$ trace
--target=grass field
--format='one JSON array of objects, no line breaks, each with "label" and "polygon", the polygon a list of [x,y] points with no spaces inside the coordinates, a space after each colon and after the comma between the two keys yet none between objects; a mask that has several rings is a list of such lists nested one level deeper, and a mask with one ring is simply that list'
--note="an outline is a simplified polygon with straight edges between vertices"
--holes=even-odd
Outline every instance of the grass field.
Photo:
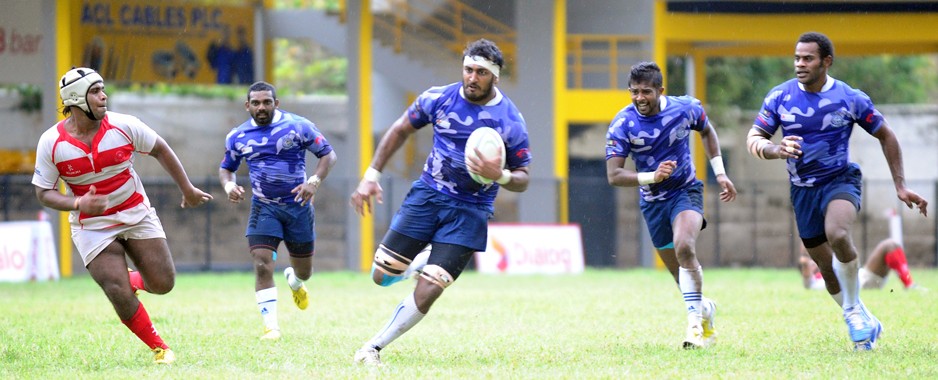
[{"label": "grass field", "polygon": [[[513,277],[466,274],[444,295],[420,324],[381,352],[386,366],[375,369],[352,365],[352,353],[385,323],[396,303],[412,290],[409,282],[383,289],[370,283],[366,275],[355,273],[321,273],[310,280],[311,306],[305,311],[297,310],[282,279],[278,278],[280,324],[285,337],[278,342],[260,342],[261,320],[255,306],[252,273],[179,274],[176,287],[168,296],[140,295],[162,336],[178,355],[172,367],[152,364],[152,354],[121,324],[101,291],[87,275],[54,283],[0,284],[0,379],[13,378],[439,378],[799,378],[938,378],[938,291],[904,291],[894,277],[885,290],[864,291],[864,302],[885,325],[885,332],[875,352],[853,352],[838,307],[824,292],[803,290],[796,270],[738,269],[706,269],[705,294],[718,302],[718,345],[706,350],[686,351],[680,348],[685,326],[684,307],[677,289],[666,272],[641,269],[622,271],[589,270],[583,276]],[[913,269],[914,278],[924,287],[938,290],[938,270]]]}]

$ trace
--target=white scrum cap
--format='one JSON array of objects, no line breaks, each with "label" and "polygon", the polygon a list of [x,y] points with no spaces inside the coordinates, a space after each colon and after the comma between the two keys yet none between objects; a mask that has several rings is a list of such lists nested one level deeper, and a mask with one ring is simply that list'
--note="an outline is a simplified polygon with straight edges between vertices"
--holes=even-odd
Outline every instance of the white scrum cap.
[{"label": "white scrum cap", "polygon": [[60,93],[64,106],[77,106],[85,112],[89,112],[89,108],[86,100],[86,96],[91,86],[99,82],[103,82],[103,78],[94,70],[89,68],[78,67],[70,70],[63,75],[60,81]]}]

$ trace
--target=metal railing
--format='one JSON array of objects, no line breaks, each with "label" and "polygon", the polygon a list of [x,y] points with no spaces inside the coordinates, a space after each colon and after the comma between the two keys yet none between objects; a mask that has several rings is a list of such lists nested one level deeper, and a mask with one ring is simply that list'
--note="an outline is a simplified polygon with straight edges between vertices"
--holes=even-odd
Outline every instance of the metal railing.
[{"label": "metal railing", "polygon": [[[645,48],[650,38],[646,35],[616,35],[594,34],[569,34],[567,38],[567,56],[568,72],[570,79],[567,87],[572,89],[595,88],[616,89],[628,87],[627,76],[631,65],[638,61],[650,59],[651,51]],[[591,75],[596,76],[595,80],[589,81]],[[627,78],[622,79],[623,73]]]},{"label": "metal railing", "polygon": [[[735,181],[740,196],[733,203],[721,203],[714,191],[705,191],[705,215],[708,225],[697,240],[698,258],[707,267],[794,267],[800,246],[788,196],[787,179],[775,181]],[[165,230],[177,267],[181,270],[219,271],[228,270],[251,270],[251,260],[244,235],[245,222],[249,213],[249,203],[231,204],[226,200],[215,177],[193,178],[195,185],[215,195],[215,201],[196,209],[179,209],[180,192],[169,178],[144,178],[143,182],[152,206],[156,208]],[[643,227],[636,188],[609,188],[605,178],[579,177],[569,179],[571,199],[570,204],[590,205],[595,212],[572,206],[570,222],[581,225],[588,264],[624,268],[646,265],[642,255],[650,248],[641,239]],[[357,184],[358,178],[330,177],[317,194],[316,211],[316,265],[321,271],[351,269],[358,258],[348,248],[348,196]],[[891,181],[868,181],[864,183],[863,209],[856,220],[853,231],[854,243],[864,258],[879,240],[888,236],[888,224],[883,216],[884,207],[897,207]],[[912,266],[938,266],[938,225],[934,218],[923,218],[907,210],[903,212],[906,253]],[[0,221],[35,220],[41,209],[28,175],[0,175]],[[375,237],[380,239],[414,178],[389,176],[384,182],[385,202],[375,208]],[[524,222],[519,218],[517,201],[526,194],[513,195],[496,201],[496,222]],[[938,204],[938,189],[938,182],[909,183],[933,204]],[[560,186],[557,180],[541,179],[532,182],[527,192],[543,191]],[[76,255],[74,271],[83,273]]]}]

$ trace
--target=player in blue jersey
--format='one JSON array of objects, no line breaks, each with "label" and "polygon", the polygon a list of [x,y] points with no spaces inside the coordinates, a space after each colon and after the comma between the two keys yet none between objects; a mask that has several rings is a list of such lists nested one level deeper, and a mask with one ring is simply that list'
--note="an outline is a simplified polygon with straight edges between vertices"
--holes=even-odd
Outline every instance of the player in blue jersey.
[{"label": "player in blue jersey", "polygon": [[[652,62],[642,62],[632,67],[629,82],[632,104],[620,110],[611,123],[607,133],[606,154],[607,177],[611,186],[639,187],[641,209],[658,254],[671,273],[683,294],[688,320],[684,348],[703,348],[715,342],[716,332],[714,327],[715,305],[712,300],[705,298],[702,291],[703,277],[695,246],[698,234],[707,225],[703,215],[703,183],[697,179],[690,152],[689,138],[691,130],[699,132],[721,190],[720,199],[726,203],[736,198],[736,189],[724,170],[717,133],[711,124],[699,100],[689,96],[664,96],[663,77],[659,66]],[[630,155],[636,170],[625,168],[626,159]]]},{"label": "player in blue jersey", "polygon": [[[906,186],[900,147],[895,135],[867,95],[827,75],[834,59],[833,44],[824,34],[810,32],[801,35],[795,47],[794,64],[796,78],[776,86],[768,94],[747,138],[747,145],[751,154],[761,159],[785,159],[791,183],[790,193],[800,237],[810,256],[818,265],[828,285],[828,291],[842,307],[851,340],[857,350],[872,350],[883,326],[866,308],[859,298],[858,253],[851,237],[851,231],[860,207],[862,176],[859,166],[849,161],[849,139],[855,123],[879,140],[889,167],[899,199],[911,208],[915,205],[927,217],[927,201]],[[781,128],[782,138],[778,144],[771,143],[770,139]]]},{"label": "player in blue jersey", "polygon": [[[256,82],[249,87],[245,107],[251,118],[232,130],[226,137],[226,151],[219,170],[219,178],[231,202],[239,203],[244,199],[245,189],[235,183],[235,174],[242,160],[247,161],[252,192],[251,210],[246,232],[256,276],[255,287],[257,304],[263,319],[265,330],[261,338],[267,340],[278,340],[281,335],[277,317],[277,293],[273,277],[278,248],[282,240],[289,253],[291,266],[285,269],[284,274],[293,294],[294,303],[302,310],[308,307],[308,293],[303,282],[311,277],[315,242],[313,201],[321,182],[326,178],[337,159],[331,146],[315,124],[303,117],[280,110],[274,86],[265,82]],[[313,175],[306,177],[306,152],[310,152],[319,159]]]},{"label": "player in blue jersey", "polygon": [[[395,309],[390,321],[354,355],[355,362],[380,366],[379,351],[419,322],[447,287],[457,279],[475,252],[486,250],[487,224],[494,211],[493,203],[499,188],[517,192],[525,191],[529,183],[528,168],[531,158],[525,122],[517,108],[496,86],[505,60],[495,43],[482,39],[469,44],[465,50],[462,65],[462,82],[431,88],[422,93],[398,120],[392,124],[379,143],[370,166],[351,197],[351,204],[359,215],[371,211],[372,201],[382,202],[382,189],[379,183],[380,171],[410,135],[425,127],[433,130],[433,145],[420,178],[415,181],[374,256],[372,279],[376,284],[387,286],[401,280],[412,265],[419,265],[415,257],[427,244],[432,242],[432,250],[420,274],[413,294],[406,297]],[[506,169],[502,170],[501,157],[484,157],[479,152],[467,162],[464,153],[466,142],[471,132],[480,127],[490,127],[496,130],[505,142],[506,156]],[[472,172],[496,182],[484,185],[471,180],[467,166]]]}]

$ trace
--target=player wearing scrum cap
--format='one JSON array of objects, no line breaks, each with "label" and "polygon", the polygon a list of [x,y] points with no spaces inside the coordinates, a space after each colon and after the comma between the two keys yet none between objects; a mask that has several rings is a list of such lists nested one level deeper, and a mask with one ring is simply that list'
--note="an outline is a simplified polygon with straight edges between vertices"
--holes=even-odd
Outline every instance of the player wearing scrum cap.
[{"label": "player wearing scrum cap", "polygon": [[[493,42],[482,39],[469,44],[465,50],[462,65],[462,82],[426,89],[391,126],[380,141],[369,167],[351,197],[351,204],[360,215],[371,211],[373,197],[380,204],[383,192],[379,183],[380,173],[390,158],[412,134],[427,126],[433,130],[433,145],[420,178],[415,181],[374,256],[372,279],[377,285],[388,286],[405,278],[408,270],[422,269],[413,294],[407,296],[395,309],[390,321],[354,355],[354,362],[380,366],[379,351],[419,322],[447,287],[457,279],[475,252],[486,250],[487,224],[494,211],[493,202],[500,187],[517,192],[525,191],[528,185],[529,143],[525,122],[517,108],[496,86],[504,62],[501,52]],[[479,127],[491,127],[499,133],[505,143],[507,162],[503,171],[500,157],[484,157],[476,150],[477,157],[466,157],[464,150],[469,135]],[[432,241],[432,248],[423,268],[413,268],[424,264],[415,256]],[[483,185],[471,179],[469,170],[494,182]]]},{"label": "player wearing scrum cap", "polygon": [[[759,159],[785,159],[790,180],[790,194],[800,238],[812,259],[817,263],[827,282],[828,292],[841,307],[850,338],[856,350],[872,350],[882,330],[882,325],[860,301],[858,276],[859,266],[858,252],[851,238],[851,231],[860,209],[862,175],[859,165],[849,161],[849,140],[855,124],[880,141],[899,199],[909,207],[917,206],[923,215],[927,215],[927,201],[906,186],[900,146],[893,131],[867,95],[827,75],[834,61],[833,43],[822,33],[809,32],[801,35],[796,43],[793,60],[796,77],[777,86],[768,93],[748,135],[747,144],[750,153]],[[781,128],[782,138],[777,145],[769,140]]]},{"label": "player wearing scrum cap", "polygon": [[[90,274],[107,296],[122,322],[155,353],[155,363],[168,364],[175,360],[175,355],[157,332],[136,292],[141,290],[156,294],[165,294],[172,290],[175,280],[175,268],[162,226],[132,165],[134,153],[149,155],[158,161],[182,191],[181,207],[197,207],[211,200],[212,196],[193,186],[175,153],[159,135],[136,117],[107,111],[107,98],[103,78],[94,70],[87,68],[74,68],[64,74],[59,83],[66,119],[54,125],[41,136],[37,148],[35,173],[32,180],[39,200],[43,206],[69,212],[72,238]],[[126,256],[130,258],[138,270],[128,274]],[[66,194],[61,194],[57,188],[59,178],[65,182]]]}]

